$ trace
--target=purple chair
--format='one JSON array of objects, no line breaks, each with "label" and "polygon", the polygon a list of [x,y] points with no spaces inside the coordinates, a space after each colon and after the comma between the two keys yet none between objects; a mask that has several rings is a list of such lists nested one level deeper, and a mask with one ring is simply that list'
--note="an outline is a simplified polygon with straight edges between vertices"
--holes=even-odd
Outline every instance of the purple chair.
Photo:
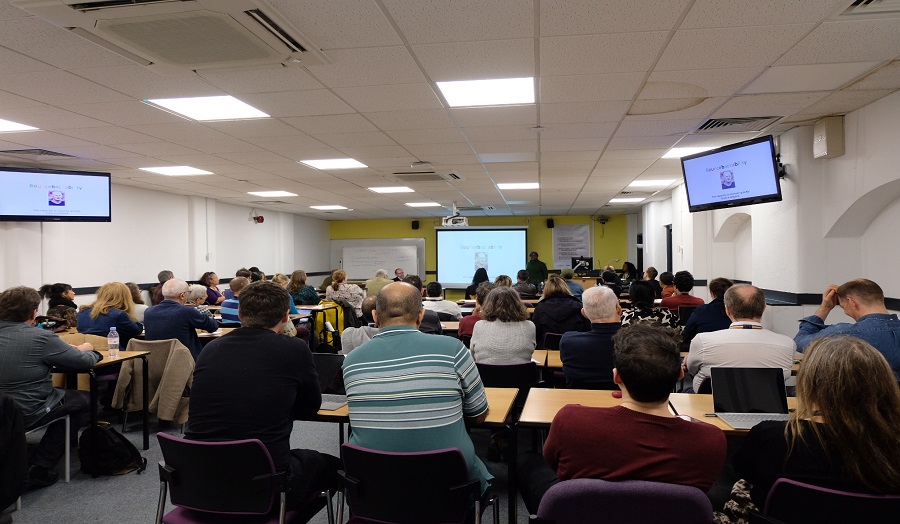
[{"label": "purple chair", "polygon": [[[205,442],[183,439],[163,433],[157,435],[164,460],[159,462],[160,487],[156,523],[177,524],[251,523],[255,524],[294,523],[306,522],[327,505],[328,524],[334,523],[330,492],[323,492],[316,495],[296,510],[286,510],[287,472],[277,472],[268,450],[260,440],[252,439],[218,442]],[[175,509],[164,515],[168,488]]]},{"label": "purple chair", "polygon": [[857,522],[869,524],[896,523],[900,518],[900,495],[881,495],[850,492],[821,487],[785,478],[776,481],[768,493],[763,516],[751,515],[750,522],[795,524],[833,522]]},{"label": "purple chair", "polygon": [[647,523],[686,524],[712,523],[713,517],[712,505],[704,492],[694,487],[656,482],[634,480],[628,481],[609,481],[597,479],[575,479],[561,482],[550,488],[542,498],[538,511],[538,522],[554,522],[558,524],[580,524],[593,521],[639,524]]}]

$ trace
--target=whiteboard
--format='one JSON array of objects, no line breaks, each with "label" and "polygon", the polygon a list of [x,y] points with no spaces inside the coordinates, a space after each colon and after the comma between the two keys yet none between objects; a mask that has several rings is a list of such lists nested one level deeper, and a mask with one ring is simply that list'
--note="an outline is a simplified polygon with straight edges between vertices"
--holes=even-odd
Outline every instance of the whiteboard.
[{"label": "whiteboard", "polygon": [[425,266],[425,240],[421,239],[375,239],[333,240],[331,248],[332,268],[340,267],[347,271],[349,279],[359,281],[373,278],[377,269],[384,269],[388,271],[389,277],[393,278],[394,268],[403,268],[406,274],[424,276]]}]

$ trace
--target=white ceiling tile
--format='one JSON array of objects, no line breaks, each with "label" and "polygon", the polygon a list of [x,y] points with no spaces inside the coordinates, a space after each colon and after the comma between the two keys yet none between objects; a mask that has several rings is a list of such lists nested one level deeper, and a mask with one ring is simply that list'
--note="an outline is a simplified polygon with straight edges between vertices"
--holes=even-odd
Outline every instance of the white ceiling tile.
[{"label": "white ceiling tile", "polygon": [[[274,152],[260,150],[252,151],[244,151],[236,152],[230,150],[213,153],[218,157],[241,164],[252,166],[259,162],[270,162],[287,160],[287,158],[273,153]],[[271,174],[266,175],[271,176]]]},{"label": "white ceiling tile", "polygon": [[542,151],[541,156],[541,163],[550,162],[591,162],[592,165],[600,156],[601,152],[599,151],[576,151],[568,152],[546,151]]},{"label": "white ceiling tile", "polygon": [[[655,150],[612,150],[604,152],[602,156],[602,161],[619,160],[626,159],[627,160],[648,160],[655,161],[668,151],[667,149],[659,149]],[[699,137],[704,135],[692,135]]]},{"label": "white ceiling tile", "polygon": [[770,116],[789,115],[800,111],[828,95],[827,91],[812,93],[768,94],[735,96],[718,109],[713,116],[717,118]]},{"label": "white ceiling tile", "polygon": [[397,145],[392,138],[385,134],[380,132],[368,132],[366,133],[351,133],[329,134],[321,134],[315,135],[316,139],[332,147],[339,149],[346,147],[369,146]]},{"label": "white ceiling tile", "polygon": [[581,102],[588,102],[618,100],[632,100],[637,94],[644,81],[645,72],[631,73],[590,75],[549,76],[540,79],[539,90],[539,99],[541,103]]},{"label": "white ceiling tile", "polygon": [[719,29],[702,29],[680,30],[676,32],[656,66],[657,71],[699,69],[727,69],[739,65],[743,67],[765,66],[770,64],[803,38],[814,26],[810,24],[794,24],[788,25],[750,27],[735,27]]},{"label": "white ceiling tile", "polygon": [[216,130],[226,135],[238,138],[247,138],[296,135],[297,129],[279,120],[273,119],[254,119],[250,120],[246,120],[215,122],[205,122],[204,125],[209,128]]},{"label": "white ceiling tile", "polygon": [[519,106],[493,107],[459,108],[449,109],[453,119],[463,128],[483,126],[537,125],[537,113],[535,105],[523,105]]},{"label": "white ceiling tile", "polygon": [[125,94],[136,99],[167,98],[205,96],[216,96],[225,94],[222,90],[211,85],[198,76],[194,75],[162,76],[138,65],[124,65],[120,66],[74,69],[69,69],[71,73],[95,83]]},{"label": "white ceiling tile", "polygon": [[308,134],[323,134],[352,133],[376,131],[376,127],[360,114],[352,114],[298,117],[293,117],[281,119],[286,123]]},{"label": "white ceiling tile", "polygon": [[[875,89],[896,89],[900,88],[900,60],[895,60],[875,71],[851,85],[847,89],[852,90]],[[0,101],[0,106],[2,106],[2,101]]]},{"label": "white ceiling tile", "polygon": [[312,65],[307,68],[319,81],[329,87],[349,87],[378,85],[424,83],[426,79],[405,47],[396,47],[380,47],[334,50],[328,53],[332,63],[324,65]]},{"label": "white ceiling tile", "polygon": [[802,113],[823,116],[841,114],[845,114],[858,109],[890,94],[894,90],[866,90],[864,91],[841,91],[833,93],[821,99],[815,103],[802,109]]},{"label": "white ceiling tile", "polygon": [[627,118],[631,121],[680,120],[690,119],[701,123],[728,99],[724,97],[716,98],[683,99],[636,100],[629,109]]},{"label": "white ceiling tile", "polygon": [[117,148],[139,154],[153,157],[196,154],[198,151],[177,144],[166,142],[158,142],[154,143],[124,144],[117,145]]},{"label": "white ceiling tile", "polygon": [[575,103],[541,104],[541,116],[542,124],[567,123],[608,122],[618,122],[626,113],[630,105],[629,101],[611,101],[607,102],[595,102]]},{"label": "white ceiling tile", "polygon": [[174,123],[152,124],[129,126],[129,129],[138,133],[156,137],[162,140],[178,142],[183,144],[195,140],[202,141],[219,140],[229,138],[225,134],[206,126],[202,123],[182,120],[184,121]]},{"label": "white ceiling tile", "polygon": [[473,142],[516,140],[534,140],[538,138],[538,134],[533,128],[533,126],[523,125],[517,126],[493,126],[471,127],[464,129],[465,134],[468,139]]},{"label": "white ceiling tile", "polygon": [[175,122],[183,122],[187,120],[170,113],[158,109],[139,101],[128,101],[120,102],[108,101],[104,103],[80,104],[62,104],[62,108],[108,123],[121,126]]},{"label": "white ceiling tile", "polygon": [[381,130],[403,130],[432,129],[450,127],[455,127],[447,109],[439,109],[413,110],[405,110],[367,113],[363,115]]},{"label": "white ceiling tile", "polygon": [[616,0],[542,0],[541,5],[541,36],[548,36],[655,31],[667,31],[672,29],[687,5],[692,3],[688,0],[644,0],[640,2],[623,2]]},{"label": "white ceiling tile", "polygon": [[300,32],[328,54],[330,49],[397,45],[402,42],[376,2],[355,0],[269,0],[273,7],[291,21]]},{"label": "white ceiling tile", "polygon": [[668,37],[668,32],[645,32],[559,37],[549,37],[541,39],[541,76],[642,72],[647,71],[662,51]]},{"label": "white ceiling tile", "polygon": [[741,90],[743,94],[789,92],[798,92],[824,90],[835,90],[861,77],[880,66],[880,62],[857,62],[855,63],[794,65],[788,66],[776,66],[768,68],[748,86]]},{"label": "white ceiling tile", "polygon": [[689,29],[698,28],[712,28],[754,26],[765,26],[789,23],[808,23],[817,22],[834,13],[836,8],[848,6],[847,0],[793,0],[786,2],[775,0],[746,0],[739,2],[724,2],[717,0],[697,0],[682,23],[681,28]]},{"label": "white ceiling tile", "polygon": [[409,144],[405,146],[405,149],[418,158],[431,159],[438,156],[457,155],[465,155],[471,153],[472,149],[468,144],[461,142],[455,143],[421,144]]},{"label": "white ceiling tile", "polygon": [[367,158],[365,163],[371,168],[380,170],[401,171],[411,171],[410,165],[419,159],[411,155],[406,156],[397,156],[385,158]]},{"label": "white ceiling tile", "polygon": [[534,30],[532,7],[533,3],[529,0],[503,0],[486,2],[469,0],[458,2],[447,2],[443,0],[419,0],[412,2],[400,0],[387,0],[383,2],[409,42],[413,44],[441,42],[455,42],[465,40],[487,40],[532,37]]},{"label": "white ceiling tile", "polygon": [[301,154],[314,150],[318,150],[329,149],[329,146],[310,136],[302,133],[296,133],[295,135],[270,137],[256,137],[243,139],[262,148],[282,154],[290,154],[294,153]]},{"label": "white ceiling tile", "polygon": [[133,157],[135,153],[101,145],[93,145],[89,146],[68,146],[54,148],[58,152],[83,158],[104,159],[112,159]]},{"label": "white ceiling tile", "polygon": [[64,146],[81,147],[93,146],[95,144],[72,137],[57,133],[46,131],[33,131],[31,132],[9,133],[3,133],[4,140],[11,142],[36,148],[42,148],[51,149]]},{"label": "white ceiling tile", "polygon": [[57,132],[99,144],[112,145],[127,143],[158,142],[158,138],[153,137],[132,131],[126,128],[110,126],[103,127],[77,128],[60,130]]},{"label": "white ceiling tile", "polygon": [[564,151],[596,151],[603,148],[606,144],[608,139],[604,138],[563,139],[555,140],[541,140],[541,151],[555,152]]},{"label": "white ceiling tile", "polygon": [[464,141],[463,135],[458,128],[441,128],[437,129],[399,130],[388,131],[385,133],[402,145],[440,143],[455,143]]},{"label": "white ceiling tile", "polygon": [[432,156],[424,160],[431,162],[436,167],[447,165],[476,165],[480,164],[480,161],[474,153],[459,155],[440,155]]},{"label": "white ceiling tile", "polygon": [[861,20],[834,22],[827,22],[819,26],[777,61],[774,65],[789,65],[819,63],[833,63],[857,61],[883,61],[896,59],[900,54],[900,17],[877,20]]},{"label": "white ceiling tile", "polygon": [[281,117],[304,116],[333,114],[352,113],[353,109],[328,90],[308,90],[304,91],[294,91],[244,94],[241,99],[245,102],[273,117]]},{"label": "white ceiling tile", "polygon": [[161,155],[157,158],[176,165],[186,165],[220,174],[222,172],[216,170],[224,161],[220,158],[216,156],[205,154],[196,153],[184,155]]},{"label": "white ceiling tile", "polygon": [[7,108],[2,109],[2,118],[46,130],[60,130],[82,127],[105,126],[105,122],[86,117],[82,115],[59,108],[46,105],[36,105],[23,107]]},{"label": "white ceiling tile", "polygon": [[321,89],[323,86],[306,71],[298,66],[278,69],[272,69],[220,72],[201,72],[197,74],[209,83],[232,95],[252,93],[280,92],[284,91]]},{"label": "white ceiling tile", "polygon": [[263,150],[260,147],[242,140],[230,137],[216,140],[195,140],[191,142],[191,147],[199,151],[212,154],[227,153],[255,152]]},{"label": "white ceiling tile", "polygon": [[11,74],[0,74],[0,89],[43,102],[50,104],[57,104],[63,101],[68,104],[86,104],[107,102],[124,101],[130,99],[125,95],[121,94],[94,83],[86,80],[64,71],[41,71],[34,72]]},{"label": "white ceiling tile", "polygon": [[505,153],[528,152],[537,152],[538,148],[538,142],[535,136],[534,138],[523,140],[478,141],[473,141],[472,144],[478,154],[482,155],[486,153]]},{"label": "white ceiling tile", "polygon": [[630,117],[626,117],[616,133],[616,137],[643,136],[661,136],[687,133],[695,130],[699,123],[696,119],[686,120],[635,120]]},{"label": "white ceiling tile", "polygon": [[611,139],[608,145],[608,149],[647,149],[670,148],[676,144],[682,135],[677,136],[661,137],[615,137]]},{"label": "white ceiling tile", "polygon": [[[739,68],[677,71],[654,71],[650,76],[645,87],[640,94],[641,99],[682,98],[688,96],[715,97],[730,96],[759,75],[765,69],[761,67],[754,68]],[[698,94],[686,95],[693,92]]]},{"label": "white ceiling tile", "polygon": [[5,48],[0,47],[0,70],[5,74],[40,71],[45,71],[55,69],[50,65]]},{"label": "white ceiling tile", "polygon": [[421,45],[413,46],[413,51],[432,80],[438,81],[477,80],[481,79],[535,77],[534,42],[531,38],[518,40],[499,40]]},{"label": "white ceiling tile", "polygon": [[400,146],[376,146],[372,147],[345,147],[340,150],[348,154],[352,157],[364,163],[367,158],[391,158],[389,157],[405,158],[409,157],[409,152]]},{"label": "white ceiling tile", "polygon": [[0,109],[13,107],[17,107],[40,106],[44,104],[34,100],[7,92],[0,90]]},{"label": "white ceiling tile", "polygon": [[127,65],[131,62],[99,46],[77,36],[66,29],[55,26],[36,17],[23,19],[0,21],[0,45],[61,69],[121,65]]},{"label": "white ceiling tile", "polygon": [[431,109],[443,107],[429,84],[422,83],[417,84],[408,84],[338,88],[333,91],[345,100],[359,112],[398,111],[408,109]]},{"label": "white ceiling tile", "polygon": [[541,140],[551,140],[581,138],[606,138],[612,135],[618,124],[615,122],[601,122],[597,123],[556,123],[543,126],[543,130],[540,134]]}]

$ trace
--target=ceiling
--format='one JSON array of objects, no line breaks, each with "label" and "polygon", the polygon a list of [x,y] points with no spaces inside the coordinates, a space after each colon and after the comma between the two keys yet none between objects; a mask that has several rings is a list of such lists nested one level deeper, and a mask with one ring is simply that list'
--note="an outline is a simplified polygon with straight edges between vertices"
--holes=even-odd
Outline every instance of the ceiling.
[{"label": "ceiling", "polygon": [[[664,198],[678,182],[648,189],[627,188],[635,180],[679,180],[680,161],[659,158],[673,146],[718,146],[811,123],[824,116],[846,114],[900,89],[900,1],[885,0],[848,14],[851,0],[459,0],[242,0],[271,8],[324,53],[328,64],[251,70],[162,75],[0,0],[0,118],[36,127],[39,131],[0,134],[0,150],[45,149],[71,158],[0,153],[0,163],[111,172],[114,183],[333,220],[444,216],[446,208],[410,209],[404,202],[434,201],[446,206],[479,207],[468,216],[589,215],[636,212],[639,205],[608,205],[625,190],[653,199]],[[435,82],[534,76],[537,104],[450,109]],[[272,116],[264,120],[195,122],[147,105],[143,99],[219,95],[230,94]],[[696,132],[709,118],[780,117],[767,127],[742,133]],[[437,174],[456,174],[460,180],[398,183],[392,173],[413,171],[414,162],[429,162]],[[365,169],[321,171],[299,164],[298,160],[351,157],[369,166]],[[186,165],[210,171],[214,175],[170,177],[139,171],[140,167]],[[282,190],[298,194],[272,203],[247,191]],[[367,187],[409,185],[415,194],[376,194]],[[497,183],[540,182],[540,189],[499,190]],[[351,211],[322,212],[309,205],[341,204]]]}]

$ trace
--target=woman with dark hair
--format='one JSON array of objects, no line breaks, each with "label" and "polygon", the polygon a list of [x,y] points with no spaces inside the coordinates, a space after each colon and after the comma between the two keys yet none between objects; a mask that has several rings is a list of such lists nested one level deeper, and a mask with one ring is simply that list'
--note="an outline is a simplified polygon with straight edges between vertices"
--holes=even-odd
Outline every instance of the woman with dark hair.
[{"label": "woman with dark hair", "polygon": [[629,292],[630,299],[632,307],[622,312],[622,327],[635,323],[645,321],[654,321],[671,328],[677,328],[678,317],[672,313],[668,308],[660,308],[654,307],[655,293],[650,283],[646,281],[637,281],[632,283]]},{"label": "woman with dark hair", "polygon": [[883,355],[868,343],[851,336],[821,337],[808,347],[797,377],[797,408],[787,421],[766,421],[752,427],[733,459],[734,468],[740,479],[732,491],[732,498],[718,516],[725,522],[738,522],[750,512],[763,507],[769,491],[776,480],[785,477],[828,488],[865,493],[900,494],[900,394],[894,374]]},{"label": "woman with dark hair", "polygon": [[591,328],[591,322],[581,314],[582,303],[574,297],[564,279],[555,274],[551,274],[545,284],[542,297],[536,306],[532,316],[532,320],[536,328],[536,340],[542,342],[546,333],[563,333],[571,331],[589,332]]},{"label": "woman with dark hair", "polygon": [[307,284],[307,273],[303,270],[295,270],[291,275],[288,290],[295,304],[302,305],[317,305],[321,300],[313,286]]},{"label": "woman with dark hair", "polygon": [[471,299],[475,298],[476,292],[479,284],[483,282],[490,282],[486,269],[482,268],[478,268],[474,273],[471,285],[466,288],[465,293],[465,299]]},{"label": "woman with dark hair", "polygon": [[137,322],[143,322],[144,318],[144,312],[149,307],[145,304],[140,290],[136,283],[132,282],[128,282],[124,284],[129,288],[134,304],[134,317]]},{"label": "woman with dark hair", "polygon": [[622,280],[628,282],[637,280],[640,278],[636,266],[632,263],[627,261],[623,263],[621,271],[623,272],[621,276]]},{"label": "woman with dark hair", "polygon": [[224,295],[218,290],[219,278],[215,272],[205,272],[199,280],[200,284],[206,287],[207,298],[205,303],[210,306],[219,305],[225,300]]},{"label": "woman with dark hair", "polygon": [[49,299],[48,309],[59,305],[75,308],[77,309],[77,305],[73,300],[75,296],[75,292],[70,285],[63,283],[57,283],[53,284],[47,284],[41,287],[38,291],[42,299]]},{"label": "woman with dark hair", "polygon": [[470,344],[471,349],[476,362],[491,364],[516,364],[530,361],[535,348],[535,325],[528,319],[527,310],[518,293],[512,287],[498,286],[489,292],[481,309],[481,320],[475,324]]}]

